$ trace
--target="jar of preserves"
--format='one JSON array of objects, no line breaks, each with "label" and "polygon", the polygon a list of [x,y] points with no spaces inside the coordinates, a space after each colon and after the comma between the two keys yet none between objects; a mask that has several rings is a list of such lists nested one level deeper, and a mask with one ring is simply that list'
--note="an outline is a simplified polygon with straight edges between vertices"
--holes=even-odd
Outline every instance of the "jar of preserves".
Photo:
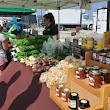
[{"label": "jar of preserves", "polygon": [[106,64],[110,65],[110,54],[108,54],[106,58]]},{"label": "jar of preserves", "polygon": [[84,69],[82,68],[78,68],[76,72],[76,78],[80,79],[84,79],[85,78]]},{"label": "jar of preserves", "polygon": [[85,109],[90,107],[89,101],[85,99],[81,99],[80,101],[79,99],[79,105],[78,110],[80,110]]},{"label": "jar of preserves", "polygon": [[102,81],[101,82],[102,84],[106,84],[110,83],[110,75],[108,70],[106,69],[102,69],[101,72]]},{"label": "jar of preserves", "polygon": [[106,53],[101,53],[99,57],[99,62],[106,63],[106,59],[107,55]]},{"label": "jar of preserves", "polygon": [[95,88],[100,88],[101,86],[101,73],[100,72],[96,70],[92,70],[91,72],[90,70],[89,79],[89,85]]},{"label": "jar of preserves", "polygon": [[61,93],[63,88],[64,88],[64,85],[62,84],[58,84],[56,88],[56,96],[61,97]]},{"label": "jar of preserves", "polygon": [[77,93],[73,92],[71,92],[68,99],[68,107],[73,110],[78,110],[78,106],[79,96]]},{"label": "jar of preserves", "polygon": [[93,60],[99,61],[99,57],[100,53],[104,52],[103,51],[102,49],[94,49],[93,52],[92,56]]},{"label": "jar of preserves", "polygon": [[94,66],[93,65],[92,70],[96,70],[99,71],[100,67],[98,66]]},{"label": "jar of preserves", "polygon": [[110,48],[106,48],[108,47],[104,48],[103,47],[103,52],[106,53],[110,52]]},{"label": "jar of preserves", "polygon": [[61,99],[66,102],[68,102],[69,95],[70,93],[70,89],[68,88],[64,88],[61,93]]},{"label": "jar of preserves", "polygon": [[85,66],[84,73],[87,79],[89,77],[89,73],[92,68],[91,66],[87,66],[86,68]]}]

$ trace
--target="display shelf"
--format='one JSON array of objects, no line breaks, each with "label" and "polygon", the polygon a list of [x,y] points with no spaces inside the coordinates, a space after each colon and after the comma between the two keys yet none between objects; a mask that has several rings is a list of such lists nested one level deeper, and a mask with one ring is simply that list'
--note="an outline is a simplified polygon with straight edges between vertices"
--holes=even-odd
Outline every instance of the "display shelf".
[{"label": "display shelf", "polygon": [[96,65],[100,67],[106,68],[106,69],[110,70],[110,65],[105,64],[94,60],[92,60],[92,51],[90,52],[86,52],[86,57],[85,58],[86,62],[86,66],[96,66]]},{"label": "display shelf", "polygon": [[[90,86],[89,87],[89,83],[88,78],[84,79],[77,79],[76,76],[76,69],[75,67],[73,68],[69,68],[67,73],[68,75],[68,79],[66,84],[65,82],[65,86],[71,89],[71,92],[77,92],[79,95],[79,99],[85,99],[89,100],[90,104],[90,108],[84,110],[108,110],[108,97],[110,97],[110,84],[102,85],[101,88],[99,88],[97,89]],[[71,110],[68,108],[68,104],[67,102],[63,102],[60,97],[57,97],[56,94],[56,85],[52,85],[50,88],[50,98],[63,110]],[[86,55],[85,59],[86,61],[86,65],[94,65],[92,66],[96,65],[110,69],[110,66],[100,63],[96,61],[91,60],[92,56],[92,52],[87,52]]]},{"label": "display shelf", "polygon": [[93,94],[97,96],[98,97],[100,97],[100,93],[101,89],[99,87],[98,89],[94,88],[89,85],[89,79],[88,78],[84,79],[77,79],[73,74],[72,76],[72,81],[76,83],[84,88],[89,91]]},{"label": "display shelf", "polygon": [[[68,103],[61,100],[61,98],[56,96],[56,86],[54,85],[52,85],[50,89],[51,89],[50,92],[50,97],[53,101],[54,100],[55,103],[63,110],[70,110],[68,107]],[[67,87],[69,86],[66,86],[66,83],[65,86]]]}]

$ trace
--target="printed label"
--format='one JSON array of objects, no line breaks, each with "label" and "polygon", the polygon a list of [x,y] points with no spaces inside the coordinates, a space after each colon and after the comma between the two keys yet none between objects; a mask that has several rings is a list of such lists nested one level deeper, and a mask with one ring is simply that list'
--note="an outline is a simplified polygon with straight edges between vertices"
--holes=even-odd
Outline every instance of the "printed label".
[{"label": "printed label", "polygon": [[68,105],[70,108],[76,108],[76,100],[69,100]]},{"label": "printed label", "polygon": [[102,62],[103,60],[103,56],[99,56],[99,62]]},{"label": "printed label", "polygon": [[106,64],[110,64],[110,58],[106,58]]},{"label": "printed label", "polygon": [[89,76],[89,85],[94,86],[94,79],[93,78]]},{"label": "printed label", "polygon": [[96,53],[92,53],[94,54],[92,56],[95,61],[96,58]]},{"label": "printed label", "polygon": [[77,77],[75,78],[80,79],[80,76],[78,75],[75,76]]}]

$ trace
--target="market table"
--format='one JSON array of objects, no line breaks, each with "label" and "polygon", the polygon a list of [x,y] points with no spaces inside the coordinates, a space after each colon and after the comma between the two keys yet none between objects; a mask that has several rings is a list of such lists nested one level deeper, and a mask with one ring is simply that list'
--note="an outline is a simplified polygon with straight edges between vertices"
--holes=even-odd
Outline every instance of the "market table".
[{"label": "market table", "polygon": [[33,75],[32,71],[27,67],[23,65],[19,62],[16,62],[12,61],[3,72],[1,76],[0,77],[0,110],[46,110],[61,110],[49,97],[49,89],[45,86],[47,85],[43,84],[39,83],[39,79],[40,75]]}]

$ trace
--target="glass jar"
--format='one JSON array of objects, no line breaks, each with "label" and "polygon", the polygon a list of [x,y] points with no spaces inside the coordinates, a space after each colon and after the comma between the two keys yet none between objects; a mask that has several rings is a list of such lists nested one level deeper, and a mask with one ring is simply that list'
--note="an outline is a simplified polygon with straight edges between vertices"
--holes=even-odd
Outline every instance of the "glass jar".
[{"label": "glass jar", "polygon": [[100,67],[98,66],[94,66],[93,65],[92,70],[96,70],[99,71]]},{"label": "glass jar", "polygon": [[104,48],[103,47],[103,52],[106,53],[110,52],[110,48],[106,48],[108,47]]},{"label": "glass jar", "polygon": [[71,92],[68,99],[68,107],[73,110],[78,110],[78,106],[79,96],[77,93],[73,92]]},{"label": "glass jar", "polygon": [[93,52],[92,56],[93,60],[99,61],[99,57],[100,53],[104,52],[103,51],[103,49],[94,49]]},{"label": "glass jar", "polygon": [[102,84],[106,84],[110,83],[110,74],[108,70],[106,69],[102,69],[101,72],[102,81],[101,82]]},{"label": "glass jar", "polygon": [[91,72],[90,70],[89,79],[89,85],[95,88],[100,88],[101,86],[101,73],[100,72],[96,70],[92,70]]},{"label": "glass jar", "polygon": [[68,88],[64,88],[61,93],[61,99],[66,102],[68,102],[69,95],[70,93],[70,89]]},{"label": "glass jar", "polygon": [[62,84],[58,84],[56,88],[56,96],[61,97],[61,93],[63,88],[64,88],[64,85]]},{"label": "glass jar", "polygon": [[79,105],[78,110],[80,110],[85,109],[90,107],[89,101],[85,99],[81,99],[80,101],[79,99]]},{"label": "glass jar", "polygon": [[84,73],[87,79],[89,77],[89,73],[92,68],[91,66],[87,66],[86,68],[85,66]]},{"label": "glass jar", "polygon": [[107,53],[101,53],[99,57],[99,62],[103,63],[107,63],[106,62]]},{"label": "glass jar", "polygon": [[78,68],[76,72],[76,78],[80,79],[84,79],[85,78],[84,69],[82,68]]},{"label": "glass jar", "polygon": [[110,54],[108,54],[106,58],[106,64],[110,65]]}]

